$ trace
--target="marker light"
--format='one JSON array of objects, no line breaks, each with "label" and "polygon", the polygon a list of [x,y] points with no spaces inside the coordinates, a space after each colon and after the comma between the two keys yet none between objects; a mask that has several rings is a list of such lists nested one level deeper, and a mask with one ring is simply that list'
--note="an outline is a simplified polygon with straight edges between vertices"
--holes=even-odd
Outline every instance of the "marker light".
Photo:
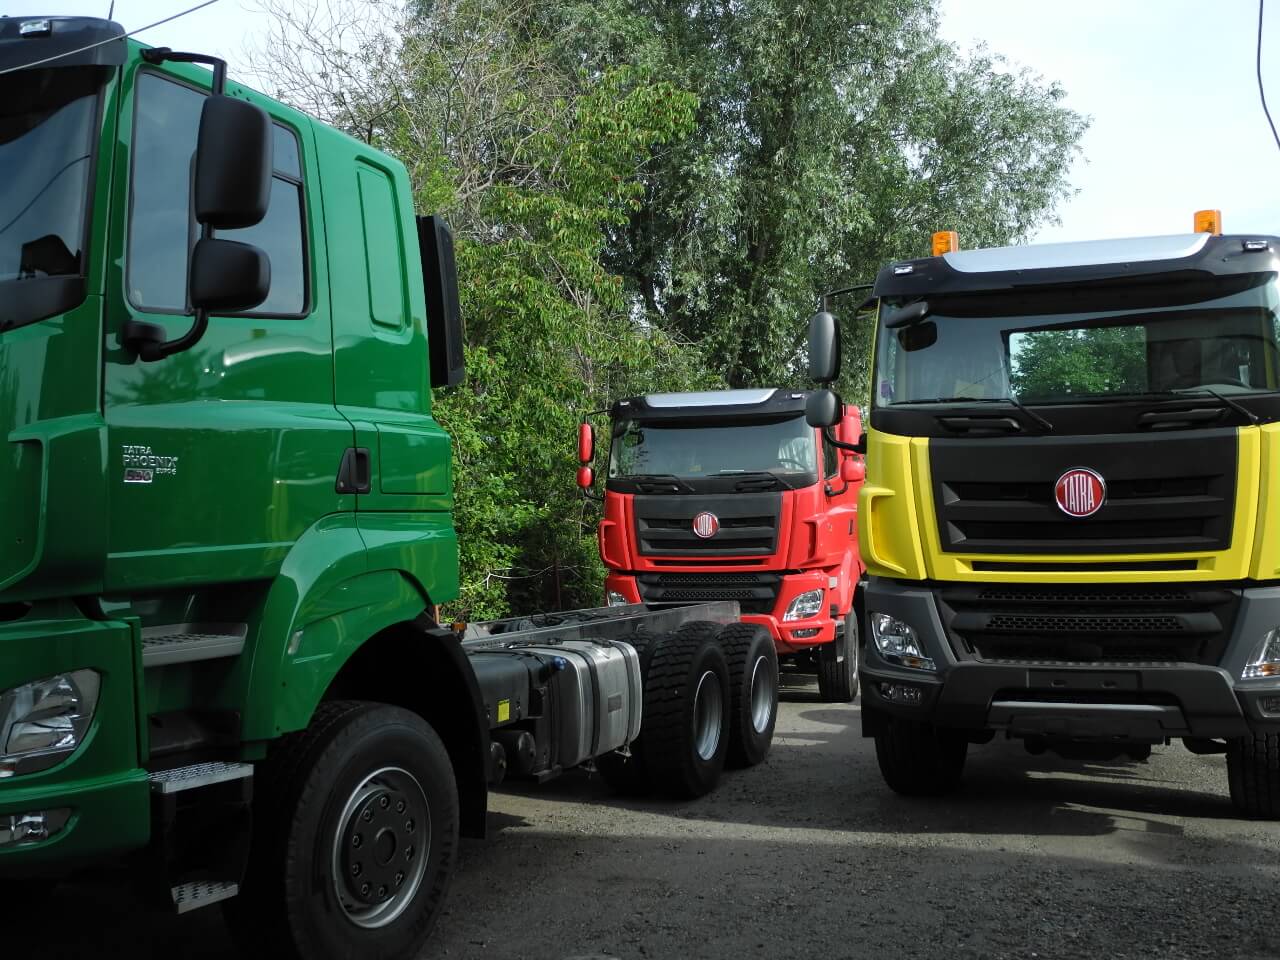
[{"label": "marker light", "polygon": [[1211,209],[1196,211],[1194,215],[1194,232],[1198,233],[1203,232],[1215,235],[1222,235],[1222,216],[1220,210]]},{"label": "marker light", "polygon": [[940,256],[947,253],[956,251],[960,249],[957,231],[937,231],[932,236],[932,256]]}]

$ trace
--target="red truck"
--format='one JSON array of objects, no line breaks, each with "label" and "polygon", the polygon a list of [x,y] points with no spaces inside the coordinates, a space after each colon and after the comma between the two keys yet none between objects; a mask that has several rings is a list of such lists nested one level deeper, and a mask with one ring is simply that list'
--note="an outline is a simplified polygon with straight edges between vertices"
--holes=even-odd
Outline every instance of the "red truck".
[{"label": "red truck", "polygon": [[[829,437],[805,423],[806,391],[752,389],[644,395],[613,403],[603,515],[598,532],[601,558],[609,571],[605,588],[609,605],[671,606],[711,600],[738,600],[744,621],[761,624],[771,632],[779,655],[816,668],[821,696],[826,702],[850,702],[856,697],[861,583],[865,570],[858,551],[857,501],[865,470],[862,460],[837,443],[855,444],[862,432],[859,408],[847,405]],[[595,441],[591,424],[583,423],[579,435],[579,485],[588,492],[594,486]]]}]

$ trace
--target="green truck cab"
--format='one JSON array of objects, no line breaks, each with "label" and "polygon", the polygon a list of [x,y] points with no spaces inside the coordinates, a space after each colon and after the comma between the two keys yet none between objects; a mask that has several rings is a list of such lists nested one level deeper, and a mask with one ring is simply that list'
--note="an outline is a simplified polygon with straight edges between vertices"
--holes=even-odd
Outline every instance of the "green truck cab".
[{"label": "green truck cab", "polygon": [[[713,786],[732,740],[736,655],[751,631],[708,645],[688,638],[737,619],[736,604],[651,615],[634,609],[594,615],[548,638],[541,622],[443,630],[432,614],[459,589],[449,438],[431,416],[432,388],[461,381],[461,328],[450,232],[439,218],[414,216],[409,175],[396,159],[225,78],[225,65],[211,58],[140,46],[109,20],[0,17],[0,479],[0,863],[0,882],[62,876],[81,867],[124,859],[142,865],[166,906],[180,911],[228,899],[234,926],[290,954],[410,956],[424,941],[443,899],[458,835],[483,835],[488,787],[508,767],[538,779],[606,753],[635,777],[641,688],[610,694],[607,706],[630,720],[612,741],[596,728],[580,751],[547,732],[556,703],[578,718],[607,669],[659,657],[708,664],[687,708],[709,719],[696,743],[659,745],[685,768],[648,771],[660,786],[695,794]],[[566,686],[574,656],[515,652],[515,643],[570,643],[587,634],[604,649],[582,688]],[[714,686],[716,710],[692,702]]]}]

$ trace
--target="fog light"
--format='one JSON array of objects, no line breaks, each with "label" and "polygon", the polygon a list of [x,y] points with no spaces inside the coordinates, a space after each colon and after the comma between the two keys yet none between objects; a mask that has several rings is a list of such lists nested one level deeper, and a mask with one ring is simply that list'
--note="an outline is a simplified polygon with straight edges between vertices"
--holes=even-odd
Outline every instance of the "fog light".
[{"label": "fog light", "polygon": [[1250,661],[1246,664],[1242,675],[1244,679],[1251,679],[1273,677],[1280,677],[1280,628],[1274,628],[1262,640]]},{"label": "fog light", "polygon": [[47,839],[62,830],[70,816],[71,808],[58,808],[45,811],[35,811],[18,814],[0,814],[0,848],[11,846],[34,843]]},{"label": "fog light", "polygon": [[804,620],[817,615],[822,611],[824,595],[823,588],[802,593],[794,598],[790,603],[783,617],[783,621]]},{"label": "fog light", "polygon": [[1259,699],[1259,708],[1263,713],[1272,714],[1280,714],[1280,696],[1272,696]]},{"label": "fog light", "polygon": [[0,693],[0,779],[45,769],[59,763],[76,751],[83,742],[96,708],[101,676],[92,669],[83,669],[31,682]]},{"label": "fog light", "polygon": [[880,655],[890,662],[917,669],[936,671],[936,666],[933,660],[925,655],[913,628],[907,623],[887,614],[872,612],[869,616],[873,640]]},{"label": "fog light", "polygon": [[878,688],[883,699],[893,702],[914,706],[922,704],[922,692],[920,688],[911,685],[886,682],[881,682]]},{"label": "fog light", "polygon": [[620,606],[626,606],[629,602],[625,596],[610,589],[607,593],[607,605],[611,607]]},{"label": "fog light", "polygon": [[798,629],[793,631],[794,638],[799,639],[807,639],[817,636],[820,631],[820,628],[806,628],[804,629]]}]

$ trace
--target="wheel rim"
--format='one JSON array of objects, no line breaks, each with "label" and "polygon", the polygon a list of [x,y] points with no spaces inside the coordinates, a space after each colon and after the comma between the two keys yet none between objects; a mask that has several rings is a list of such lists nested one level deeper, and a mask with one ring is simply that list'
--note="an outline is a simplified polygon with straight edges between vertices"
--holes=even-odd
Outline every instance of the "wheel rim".
[{"label": "wheel rim", "polygon": [[357,926],[368,928],[384,927],[402,914],[418,892],[425,875],[431,841],[431,816],[425,793],[415,776],[399,767],[384,767],[367,776],[350,794],[337,821],[332,860],[332,874],[336,897],[346,917]]},{"label": "wheel rim", "polygon": [[766,656],[759,656],[754,663],[751,679],[750,696],[751,720],[755,733],[763,733],[767,728],[772,718],[774,705],[767,660]]},{"label": "wheel rim", "polygon": [[723,696],[719,679],[713,671],[707,670],[699,678],[696,688],[693,713],[694,723],[694,748],[699,758],[705,761],[713,758],[716,754],[720,743],[723,718]]}]

